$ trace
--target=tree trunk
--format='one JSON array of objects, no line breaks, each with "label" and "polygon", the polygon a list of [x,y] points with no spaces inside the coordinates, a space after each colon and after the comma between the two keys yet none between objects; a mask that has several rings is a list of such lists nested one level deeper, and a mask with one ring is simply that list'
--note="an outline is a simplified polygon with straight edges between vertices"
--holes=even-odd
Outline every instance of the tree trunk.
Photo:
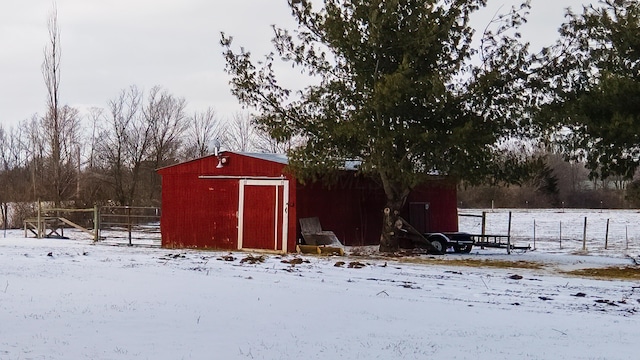
[{"label": "tree trunk", "polygon": [[395,225],[399,219],[398,218],[398,211],[387,207],[384,210],[383,219],[382,234],[381,232],[379,251],[382,252],[394,252],[399,250],[399,242],[397,234],[397,229]]},{"label": "tree trunk", "polygon": [[402,226],[402,222],[399,218],[401,210],[410,192],[410,187],[400,182],[391,181],[389,176],[382,171],[380,174],[383,186],[387,199],[385,208],[383,214],[383,220],[379,251],[382,252],[395,252],[399,250],[399,230]]},{"label": "tree trunk", "polygon": [[48,94],[47,104],[48,109],[45,121],[47,133],[50,137],[52,174],[53,192],[52,196],[56,207],[60,207],[62,199],[61,158],[61,132],[59,108],[60,63],[60,32],[57,22],[57,9],[54,2],[54,7],[52,11],[48,22],[49,42],[45,49],[45,58],[42,65],[42,70]]},{"label": "tree trunk", "polygon": [[400,211],[403,206],[406,199],[406,196],[400,199],[387,200],[387,204],[383,212],[383,218],[382,231],[380,241],[379,252],[395,252],[399,250],[399,229],[402,228],[402,221],[400,218]]}]

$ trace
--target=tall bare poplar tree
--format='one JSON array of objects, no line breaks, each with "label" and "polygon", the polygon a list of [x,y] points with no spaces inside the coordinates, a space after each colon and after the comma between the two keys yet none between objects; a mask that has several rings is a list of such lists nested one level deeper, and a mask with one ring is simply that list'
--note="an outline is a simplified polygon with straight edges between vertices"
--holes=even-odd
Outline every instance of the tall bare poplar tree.
[{"label": "tall bare poplar tree", "polygon": [[44,123],[45,130],[50,134],[51,155],[50,160],[52,175],[51,180],[53,184],[53,199],[56,205],[60,204],[62,194],[61,171],[61,127],[59,113],[60,60],[61,56],[60,41],[60,31],[58,27],[57,14],[57,8],[54,2],[54,6],[50,14],[48,21],[48,25],[49,41],[45,47],[44,52],[44,60],[42,64],[42,71],[47,91],[47,112],[45,116]]}]

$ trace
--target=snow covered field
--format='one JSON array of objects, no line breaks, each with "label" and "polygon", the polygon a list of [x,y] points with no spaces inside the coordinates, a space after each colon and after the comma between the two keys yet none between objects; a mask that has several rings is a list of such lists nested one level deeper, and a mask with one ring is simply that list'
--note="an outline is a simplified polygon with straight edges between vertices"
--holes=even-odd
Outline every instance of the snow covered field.
[{"label": "snow covered field", "polygon": [[[575,269],[621,266],[637,272],[637,231],[630,249],[599,249],[595,235],[587,253],[557,249],[553,239],[537,241],[537,250],[507,254],[504,249],[474,249],[471,254],[413,258],[280,256],[271,254],[228,253],[94,244],[89,240],[24,239],[22,231],[8,231],[6,238],[0,237],[0,359],[637,359],[640,352],[640,281],[601,280],[571,276],[563,272]],[[460,266],[460,259],[510,261],[514,265],[504,268]],[[537,268],[526,268],[525,264],[540,264]],[[553,212],[550,223],[560,217]]]}]

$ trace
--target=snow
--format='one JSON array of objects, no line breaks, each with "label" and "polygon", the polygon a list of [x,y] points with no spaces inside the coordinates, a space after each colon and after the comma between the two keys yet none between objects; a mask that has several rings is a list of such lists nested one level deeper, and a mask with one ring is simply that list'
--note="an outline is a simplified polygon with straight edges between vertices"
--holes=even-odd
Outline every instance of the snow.
[{"label": "snow", "polygon": [[[630,359],[638,357],[640,286],[639,281],[603,280],[570,276],[560,271],[579,268],[633,266],[636,248],[604,250],[593,243],[588,252],[555,249],[555,240],[540,240],[535,251],[520,251],[507,255],[504,249],[474,249],[471,254],[452,254],[411,258],[301,256],[234,252],[224,261],[227,252],[167,249],[139,246],[116,246],[103,242],[95,244],[81,234],[71,240],[23,238],[23,232],[10,229],[0,243],[0,359],[459,359]],[[543,264],[540,269],[471,267],[454,264],[460,259],[525,261]],[[264,262],[241,261],[251,255],[264,257]],[[300,258],[298,265],[282,262]],[[365,266],[348,267],[352,261]]]}]

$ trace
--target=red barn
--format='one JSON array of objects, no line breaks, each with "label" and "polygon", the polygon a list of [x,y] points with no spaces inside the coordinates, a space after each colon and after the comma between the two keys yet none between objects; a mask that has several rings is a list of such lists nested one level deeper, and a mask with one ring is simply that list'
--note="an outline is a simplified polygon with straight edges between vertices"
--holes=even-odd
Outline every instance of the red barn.
[{"label": "red barn", "polygon": [[[162,246],[172,248],[249,249],[263,249],[293,252],[300,236],[299,218],[318,217],[324,230],[332,230],[344,245],[371,245],[379,243],[385,195],[381,187],[372,181],[357,175],[355,171],[346,170],[341,173],[337,181],[328,187],[320,183],[302,184],[284,170],[288,160],[285,155],[223,152],[218,156],[212,155],[157,170],[162,178],[162,214],[161,218]],[[412,192],[402,214],[421,232],[457,232],[457,204],[455,183],[436,177],[431,181]]]}]

